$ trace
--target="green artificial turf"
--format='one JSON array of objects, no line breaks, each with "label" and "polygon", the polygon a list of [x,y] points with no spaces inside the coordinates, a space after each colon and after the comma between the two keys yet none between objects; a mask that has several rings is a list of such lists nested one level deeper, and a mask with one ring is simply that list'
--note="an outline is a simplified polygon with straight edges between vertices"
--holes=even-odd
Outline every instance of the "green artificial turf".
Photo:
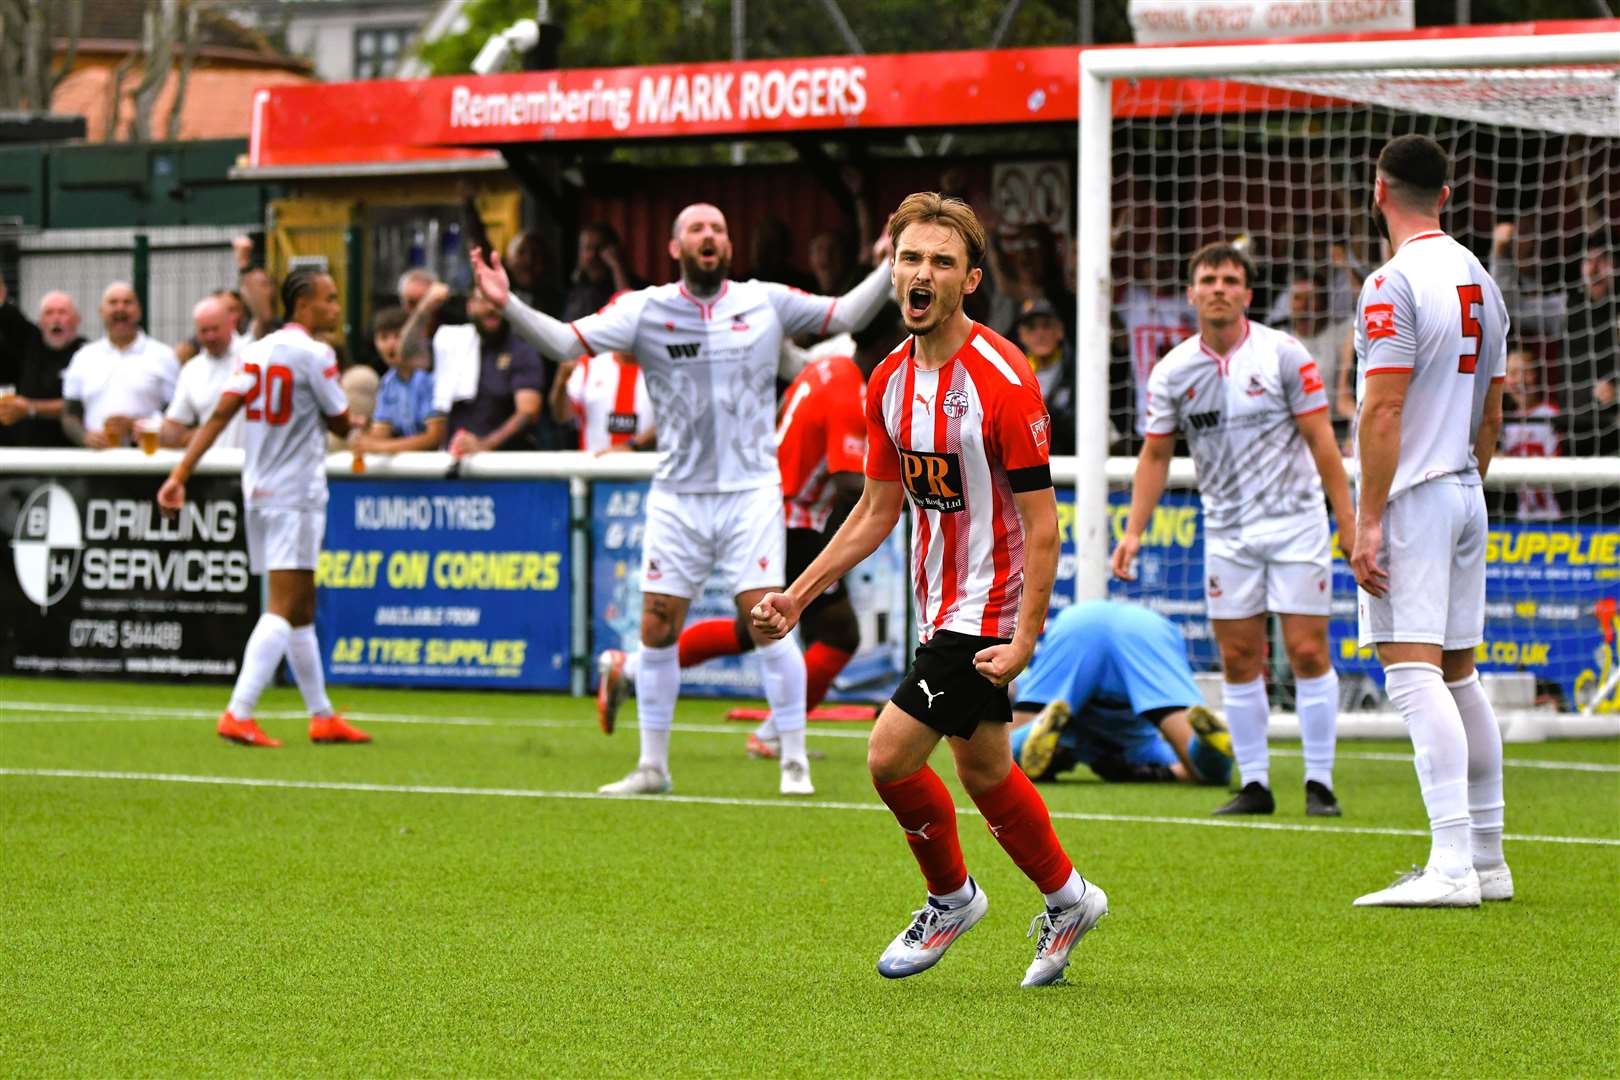
[{"label": "green artificial turf", "polygon": [[[1508,840],[1518,898],[1468,911],[1352,910],[1350,902],[1426,856],[1427,838],[1331,830],[1425,828],[1411,764],[1359,756],[1410,752],[1397,743],[1343,743],[1335,782],[1347,814],[1335,823],[1303,818],[1297,744],[1273,759],[1278,824],[1309,826],[1305,832],[1079,816],[1205,819],[1223,792],[1181,786],[1107,786],[1079,776],[1042,788],[1076,866],[1108,891],[1113,912],[1077,950],[1067,985],[1030,992],[1017,987],[1033,948],[1023,935],[1041,900],[971,814],[959,820],[969,865],[990,898],[990,914],[931,972],[895,983],[875,975],[875,959],[922,899],[921,877],[865,775],[861,725],[814,729],[816,798],[780,800],[773,766],[743,756],[744,725],[723,723],[724,703],[682,702],[672,751],[676,794],[696,801],[579,798],[634,765],[634,726],[604,739],[588,702],[550,696],[342,690],[338,698],[378,740],[368,747],[312,747],[289,690],[266,694],[260,721],[288,744],[276,751],[235,748],[212,735],[220,689],[0,679],[0,769],[100,771],[156,778],[0,774],[0,1074],[21,1076],[256,1075],[1211,1076],[1430,1076],[1613,1075],[1619,1070],[1620,846]],[[1509,760],[1591,763],[1606,770],[1507,768],[1509,835],[1620,840],[1620,743],[1509,745]],[[337,787],[220,785],[181,778],[263,778]],[[935,764],[968,809],[942,752]],[[81,705],[79,713],[27,707],[27,702]]]}]

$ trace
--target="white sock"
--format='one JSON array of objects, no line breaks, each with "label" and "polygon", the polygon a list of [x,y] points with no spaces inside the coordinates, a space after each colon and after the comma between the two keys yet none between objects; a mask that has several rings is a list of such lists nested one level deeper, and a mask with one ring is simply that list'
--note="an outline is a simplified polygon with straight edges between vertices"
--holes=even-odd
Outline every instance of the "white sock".
[{"label": "white sock", "polygon": [[319,648],[314,625],[310,624],[291,629],[286,646],[287,659],[295,681],[312,716],[324,716],[332,714],[332,707],[325,690],[324,673],[320,659]]},{"label": "white sock", "polygon": [[681,660],[675,645],[667,645],[659,650],[645,644],[641,649],[641,662],[636,668],[636,722],[641,732],[641,764],[667,774],[669,770],[669,728],[675,721],[675,702],[681,695]]},{"label": "white sock", "polygon": [[1427,866],[1453,878],[1465,876],[1472,864],[1469,842],[1468,784],[1468,743],[1456,701],[1446,687],[1440,668],[1426,662],[1395,663],[1386,669],[1386,693],[1408,727],[1415,753],[1415,766],[1432,833],[1431,850]]},{"label": "white sock", "polygon": [[796,642],[790,638],[784,638],[769,645],[756,648],[755,653],[759,660],[766,697],[771,709],[771,718],[781,738],[781,761],[806,760],[804,743],[806,672],[804,660]]},{"label": "white sock", "polygon": [[1071,869],[1071,874],[1065,883],[1056,891],[1043,894],[1048,908],[1053,909],[1065,908],[1079,902],[1085,894],[1085,882],[1076,870]]},{"label": "white sock", "polygon": [[1335,670],[1331,668],[1324,674],[1314,678],[1296,678],[1296,707],[1302,738],[1306,781],[1316,781],[1331,789],[1336,737],[1336,721],[1339,702],[1339,680]]},{"label": "white sock", "polygon": [[1267,739],[1269,707],[1264,676],[1247,683],[1223,682],[1225,718],[1230,733],[1235,759],[1243,784],[1257,782],[1269,789],[1269,757]]},{"label": "white sock", "polygon": [[949,909],[959,907],[968,903],[977,892],[977,887],[970,875],[960,889],[944,894],[937,894],[929,893],[930,898],[938,902],[939,906]]},{"label": "white sock", "polygon": [[801,728],[793,731],[780,733],[779,754],[780,761],[784,763],[791,761],[808,762],[806,743],[806,729]]},{"label": "white sock", "polygon": [[227,708],[235,718],[244,719],[253,717],[259,697],[272,680],[286,652],[291,625],[284,617],[265,612],[257,622],[245,647],[241,668]]},{"label": "white sock", "polygon": [[772,718],[768,717],[757,726],[754,732],[755,737],[767,742],[779,739],[779,733]]},{"label": "white sock", "polygon": [[1467,740],[1468,758],[1468,802],[1472,861],[1476,869],[1498,867],[1504,864],[1502,841],[1505,824],[1501,733],[1491,704],[1480,683],[1478,673],[1474,672],[1464,679],[1447,684],[1457,705]]}]

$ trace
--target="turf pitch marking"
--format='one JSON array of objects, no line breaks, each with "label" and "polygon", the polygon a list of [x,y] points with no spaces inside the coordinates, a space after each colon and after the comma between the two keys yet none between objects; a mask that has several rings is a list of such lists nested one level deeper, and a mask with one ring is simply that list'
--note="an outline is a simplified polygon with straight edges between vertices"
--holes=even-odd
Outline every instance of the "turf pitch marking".
[{"label": "turf pitch marking", "polygon": [[[218,710],[141,707],[125,707],[112,714],[104,706],[45,702],[0,702],[0,723],[121,722],[131,720],[192,719],[217,720]],[[344,711],[346,717],[357,722],[431,726],[516,727],[555,729],[579,729],[594,726],[580,721],[356,712]],[[1620,774],[1620,764],[1504,758],[1504,766],[1548,770]],[[742,723],[704,724],[675,723],[672,730],[686,733],[740,735],[750,729]],[[1412,764],[1412,755],[1396,753],[1340,750],[1336,756],[1341,759]],[[810,737],[866,740],[869,730],[863,726],[852,730],[809,727],[807,732]],[[308,714],[301,710],[271,710],[258,713],[260,719],[303,719]],[[1271,754],[1287,757],[1302,757],[1302,751],[1273,748]],[[625,723],[625,728],[635,728],[635,723]]]},{"label": "turf pitch marking", "polygon": [[[9,768],[0,767],[0,776],[230,786],[257,788],[418,795],[495,797],[499,798],[655,802],[695,805],[797,810],[808,809],[890,813],[887,805],[838,801],[764,799],[666,794],[609,796],[588,792],[436,785],[407,785],[124,771]],[[1051,811],[1053,820],[1168,825],[1271,831],[1429,838],[1429,830],[1347,826],[1323,826],[1277,822],[1237,821],[1225,819]],[[1506,834],[1505,841],[1620,847],[1620,839],[1522,834]],[[960,816],[979,816],[976,807],[957,807]]]}]

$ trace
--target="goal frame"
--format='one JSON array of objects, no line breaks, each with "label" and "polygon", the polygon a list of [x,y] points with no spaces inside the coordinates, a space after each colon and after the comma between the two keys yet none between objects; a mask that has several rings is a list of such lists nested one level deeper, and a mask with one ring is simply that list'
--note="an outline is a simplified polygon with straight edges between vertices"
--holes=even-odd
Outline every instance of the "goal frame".
[{"label": "goal frame", "polygon": [[[1075,489],[1076,600],[1107,598],[1111,538],[1107,503],[1110,484],[1131,478],[1135,460],[1108,456],[1109,353],[1112,288],[1110,238],[1113,129],[1112,88],[1115,81],[1144,78],[1203,78],[1242,81],[1241,77],[1345,71],[1528,67],[1591,64],[1611,65],[1620,62],[1620,32],[1321,43],[1276,42],[1263,44],[1082,50],[1079,54],[1078,161],[1075,204],[1078,230],[1076,277],[1076,442]],[[1620,458],[1591,459],[1497,459],[1490,472],[1491,486],[1521,482],[1523,466],[1534,469],[1537,482],[1571,483],[1620,475]],[[1177,459],[1171,473],[1171,486],[1190,486],[1194,475],[1189,461]]]}]

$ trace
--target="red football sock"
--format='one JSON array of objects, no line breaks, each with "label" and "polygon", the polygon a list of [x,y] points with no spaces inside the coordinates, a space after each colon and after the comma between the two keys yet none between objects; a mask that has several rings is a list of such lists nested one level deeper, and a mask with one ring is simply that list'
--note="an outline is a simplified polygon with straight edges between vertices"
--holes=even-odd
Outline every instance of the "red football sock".
[{"label": "red football sock", "polygon": [[927,883],[928,892],[941,897],[959,890],[966,884],[967,875],[957,832],[955,807],[948,790],[935,772],[927,765],[904,779],[887,783],[873,781],[877,792],[899,821]]},{"label": "red football sock", "polygon": [[744,651],[743,645],[738,641],[736,621],[716,619],[696,623],[685,628],[679,636],[678,647],[679,666],[685,668],[700,664],[719,656],[736,655]]},{"label": "red football sock", "polygon": [[1055,892],[1067,882],[1073,869],[1072,864],[1056,837],[1046,805],[1034,785],[1015,764],[1005,780],[993,790],[974,799],[992,834],[1016,864],[1044,894]]},{"label": "red football sock", "polygon": [[806,649],[804,655],[807,674],[806,681],[806,711],[813,709],[823,701],[833,681],[850,659],[852,654],[816,641]]}]

